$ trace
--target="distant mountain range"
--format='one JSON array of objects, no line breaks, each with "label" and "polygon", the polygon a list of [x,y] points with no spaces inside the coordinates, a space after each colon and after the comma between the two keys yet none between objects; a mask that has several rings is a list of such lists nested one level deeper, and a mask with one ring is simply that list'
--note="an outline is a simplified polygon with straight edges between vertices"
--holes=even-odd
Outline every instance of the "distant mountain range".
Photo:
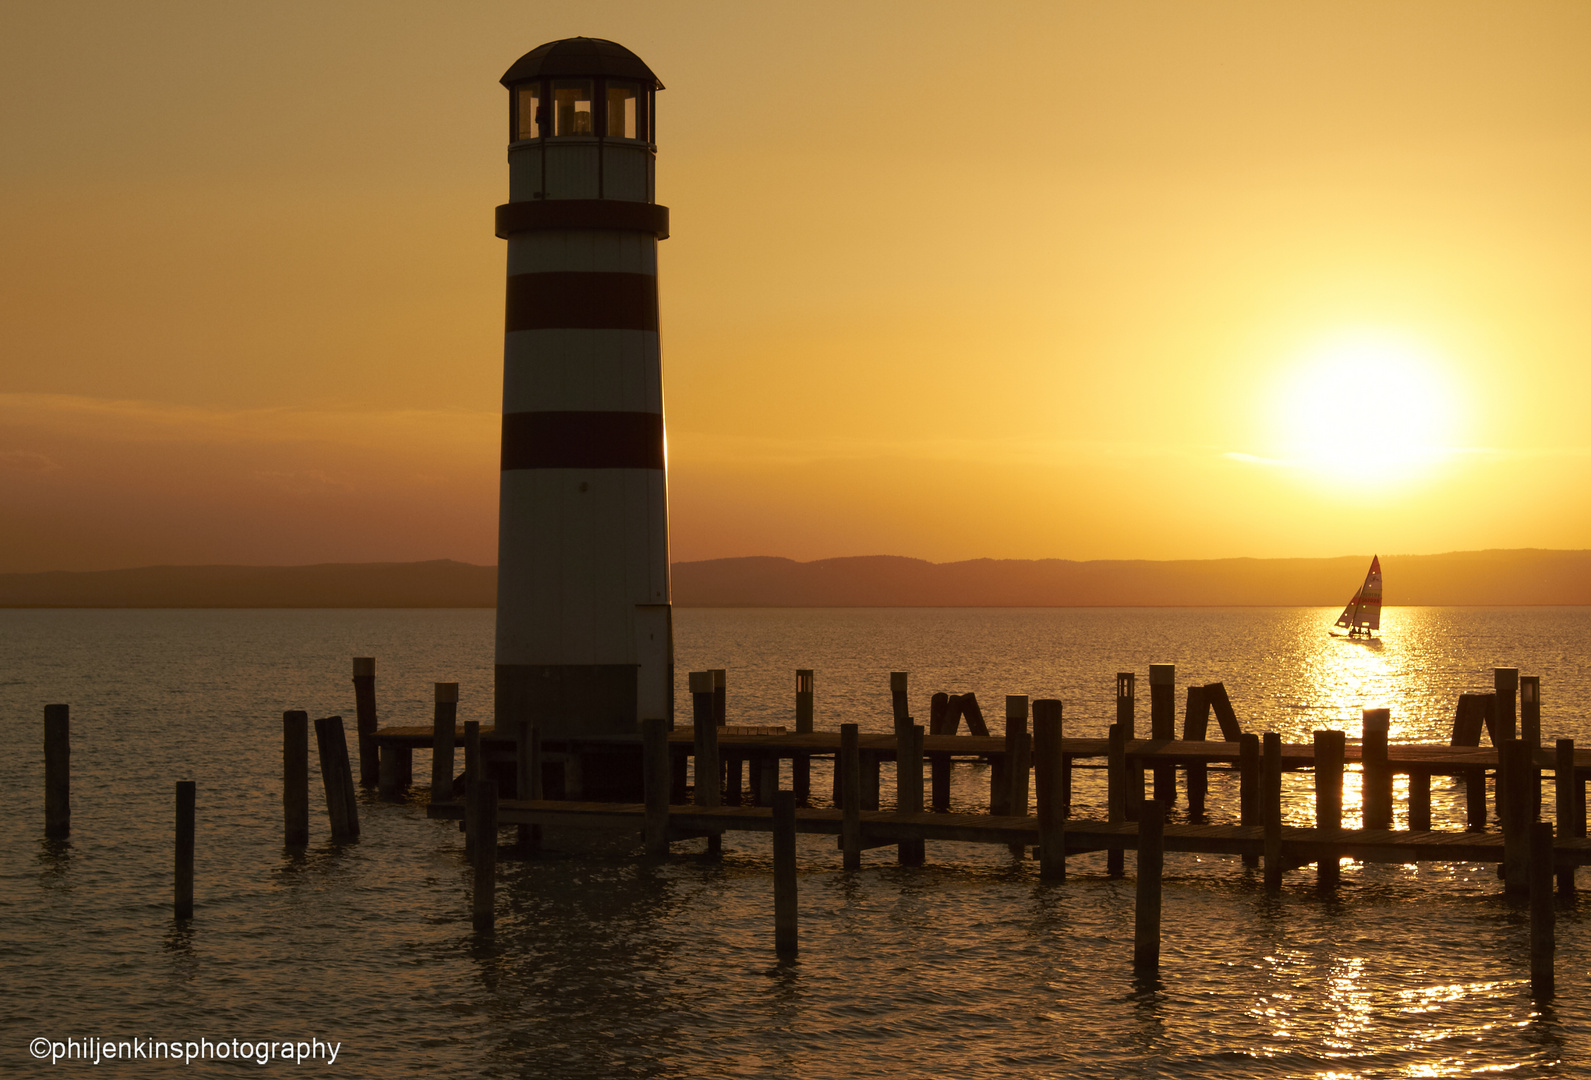
[{"label": "distant mountain range", "polygon": [[[1369,553],[1328,559],[1244,559],[1157,561],[976,560],[939,564],[904,557],[868,556],[801,562],[775,557],[732,558],[673,564],[673,596],[677,606],[1321,606],[1345,603],[1364,578]],[[291,567],[247,566],[150,567],[109,571],[0,574],[0,607],[224,607],[313,608],[491,607],[495,604],[496,568],[439,560],[414,563],[329,564]],[[1591,605],[1591,551],[1519,549],[1382,557],[1388,605]]]}]

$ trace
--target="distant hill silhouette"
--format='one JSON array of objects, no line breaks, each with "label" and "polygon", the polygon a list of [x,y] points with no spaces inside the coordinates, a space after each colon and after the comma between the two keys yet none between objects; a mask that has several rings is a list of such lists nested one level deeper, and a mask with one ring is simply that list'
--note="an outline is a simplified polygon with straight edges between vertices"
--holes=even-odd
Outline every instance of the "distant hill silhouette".
[{"label": "distant hill silhouette", "polygon": [[[976,560],[938,564],[900,556],[867,556],[801,562],[775,557],[751,557],[676,563],[672,567],[674,600],[677,606],[1300,606],[1344,604],[1363,579],[1370,553],[1326,559],[1245,559],[1158,561]],[[0,574],[0,607],[250,607],[273,608],[360,607],[491,607],[495,604],[496,568],[441,560],[415,563],[329,564],[287,567],[235,566],[151,567],[113,571]],[[1518,549],[1412,556],[1382,555],[1388,605],[1591,605],[1591,552]]]}]

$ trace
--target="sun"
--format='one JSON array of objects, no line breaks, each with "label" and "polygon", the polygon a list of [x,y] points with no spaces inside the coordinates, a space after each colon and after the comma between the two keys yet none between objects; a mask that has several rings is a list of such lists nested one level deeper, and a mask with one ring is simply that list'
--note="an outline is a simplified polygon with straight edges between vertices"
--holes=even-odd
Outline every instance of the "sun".
[{"label": "sun", "polygon": [[1279,423],[1278,438],[1288,463],[1331,477],[1348,480],[1407,477],[1420,473],[1450,455],[1458,412],[1451,376],[1436,353],[1419,340],[1386,332],[1357,332],[1329,338],[1304,351],[1281,383],[1273,415]]}]

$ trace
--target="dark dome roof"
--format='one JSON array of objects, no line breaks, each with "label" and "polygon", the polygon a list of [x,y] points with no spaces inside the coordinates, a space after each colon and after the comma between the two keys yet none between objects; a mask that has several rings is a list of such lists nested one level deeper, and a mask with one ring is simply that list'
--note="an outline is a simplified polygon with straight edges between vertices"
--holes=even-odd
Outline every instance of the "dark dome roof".
[{"label": "dark dome roof", "polygon": [[635,79],[645,82],[653,89],[663,89],[662,84],[644,62],[628,49],[614,42],[599,38],[577,37],[546,43],[527,53],[514,63],[500,80],[505,86],[541,76],[608,76]]}]

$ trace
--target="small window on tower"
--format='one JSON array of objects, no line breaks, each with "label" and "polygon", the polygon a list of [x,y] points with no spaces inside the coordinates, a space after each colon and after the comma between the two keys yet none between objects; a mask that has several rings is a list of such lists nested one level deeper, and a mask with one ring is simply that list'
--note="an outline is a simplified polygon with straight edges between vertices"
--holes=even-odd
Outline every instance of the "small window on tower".
[{"label": "small window on tower", "polygon": [[518,88],[516,99],[516,140],[538,138],[542,135],[539,112],[541,103],[540,83]]},{"label": "small window on tower", "polygon": [[591,84],[589,80],[558,80],[553,83],[554,136],[594,135]]},{"label": "small window on tower", "polygon": [[606,96],[607,112],[606,136],[615,138],[634,139],[638,138],[637,119],[638,88],[635,84],[621,83],[608,83]]}]

